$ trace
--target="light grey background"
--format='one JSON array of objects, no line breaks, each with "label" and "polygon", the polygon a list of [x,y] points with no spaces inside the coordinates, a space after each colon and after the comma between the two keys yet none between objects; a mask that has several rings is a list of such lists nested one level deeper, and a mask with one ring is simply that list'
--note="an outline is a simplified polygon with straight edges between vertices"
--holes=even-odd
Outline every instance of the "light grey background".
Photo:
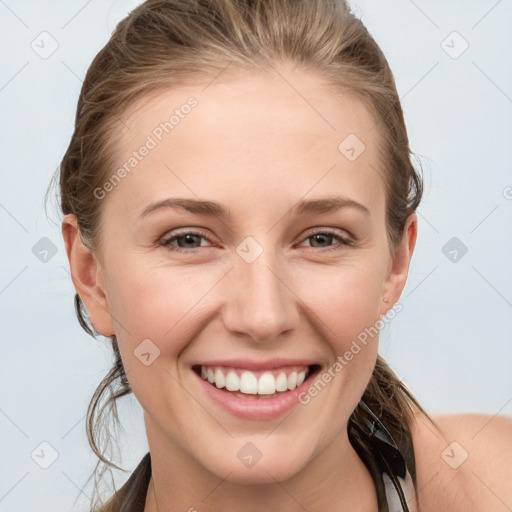
[{"label": "light grey background", "polygon": [[[419,236],[406,287],[401,299],[404,309],[381,334],[381,353],[430,413],[468,412],[512,415],[512,227],[512,30],[512,2],[505,0],[393,0],[355,0],[351,2],[387,56],[394,73],[407,124],[411,147],[424,164],[425,192],[419,211]],[[80,329],[73,310],[73,290],[56,210],[49,212],[55,223],[46,221],[42,203],[48,182],[69,143],[81,81],[94,56],[106,42],[116,23],[139,2],[94,0],[26,1],[0,0],[2,64],[0,71],[1,151],[0,223],[2,238],[2,263],[0,271],[0,306],[3,336],[0,369],[0,512],[85,510],[86,497],[91,491],[90,484],[81,490],[96,463],[85,437],[85,412],[93,391],[110,366],[111,354],[106,341],[95,341]],[[132,396],[119,401],[123,430],[118,461],[131,472],[147,450],[141,408]],[[467,247],[468,253],[452,262],[442,251],[453,236]],[[57,252],[45,262],[37,258],[32,249],[45,236],[54,244]],[[44,59],[30,46],[49,52],[52,42],[45,30],[59,44],[55,52]],[[58,457],[46,470],[39,466],[52,461],[52,448]],[[128,477],[129,472],[115,476],[118,485]],[[460,56],[465,40],[470,46]]]}]

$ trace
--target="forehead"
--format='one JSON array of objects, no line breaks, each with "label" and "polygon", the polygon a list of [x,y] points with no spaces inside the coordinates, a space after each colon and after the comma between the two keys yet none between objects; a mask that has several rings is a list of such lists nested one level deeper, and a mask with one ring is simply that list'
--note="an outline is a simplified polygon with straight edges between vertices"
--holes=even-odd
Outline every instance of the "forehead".
[{"label": "forehead", "polygon": [[[210,78],[196,84],[182,85],[142,98],[125,113],[115,150],[115,159],[119,167],[124,165],[129,174],[110,195],[120,201],[129,198],[131,207],[141,209],[149,202],[170,195],[209,197],[213,195],[220,200],[232,198],[235,190],[240,204],[265,201],[290,205],[306,195],[317,196],[336,191],[375,208],[383,205],[384,197],[374,119],[364,105],[354,94],[336,89],[317,74],[289,68],[267,73],[223,74],[214,79]],[[140,157],[142,146],[150,148]],[[126,165],[131,158],[133,165]]]}]

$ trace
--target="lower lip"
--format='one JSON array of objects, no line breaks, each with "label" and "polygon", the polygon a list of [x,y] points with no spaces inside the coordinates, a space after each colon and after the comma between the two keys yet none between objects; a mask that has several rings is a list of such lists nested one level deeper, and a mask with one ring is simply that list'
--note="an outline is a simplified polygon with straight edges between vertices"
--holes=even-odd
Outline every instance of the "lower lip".
[{"label": "lower lip", "polygon": [[200,382],[201,387],[212,400],[222,408],[237,417],[248,420],[272,420],[278,418],[295,407],[299,403],[299,395],[309,389],[311,378],[318,373],[319,369],[315,369],[300,386],[293,390],[282,393],[273,398],[241,398],[230,392],[223,391],[202,378],[196,372],[192,370],[194,374]]}]

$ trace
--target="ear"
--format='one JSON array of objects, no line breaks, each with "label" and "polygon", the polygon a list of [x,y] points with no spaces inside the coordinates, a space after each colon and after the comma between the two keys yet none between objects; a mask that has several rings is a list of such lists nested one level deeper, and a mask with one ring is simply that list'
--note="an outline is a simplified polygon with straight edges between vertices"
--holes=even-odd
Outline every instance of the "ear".
[{"label": "ear", "polygon": [[409,266],[416,242],[418,226],[417,215],[413,212],[407,219],[404,227],[401,244],[393,256],[390,262],[386,278],[383,284],[382,295],[382,299],[389,299],[386,301],[382,300],[381,315],[385,315],[398,300],[405,286],[407,279]]},{"label": "ear", "polygon": [[62,224],[62,231],[73,283],[80,297],[86,308],[93,326],[96,331],[106,337],[112,336],[115,332],[105,291],[102,268],[96,256],[84,245],[80,236],[77,220],[75,214],[69,214],[64,216]]}]

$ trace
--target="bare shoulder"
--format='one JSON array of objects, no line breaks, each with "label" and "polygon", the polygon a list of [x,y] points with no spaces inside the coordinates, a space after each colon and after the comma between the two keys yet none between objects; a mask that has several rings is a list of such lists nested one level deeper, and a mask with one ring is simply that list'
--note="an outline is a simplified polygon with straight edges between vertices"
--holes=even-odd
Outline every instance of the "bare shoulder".
[{"label": "bare shoulder", "polygon": [[438,510],[488,512],[510,512],[512,508],[512,419],[504,416],[494,416],[478,414],[437,415],[432,417],[433,423],[422,413],[418,413],[411,427],[416,463],[420,512],[438,512]]}]

